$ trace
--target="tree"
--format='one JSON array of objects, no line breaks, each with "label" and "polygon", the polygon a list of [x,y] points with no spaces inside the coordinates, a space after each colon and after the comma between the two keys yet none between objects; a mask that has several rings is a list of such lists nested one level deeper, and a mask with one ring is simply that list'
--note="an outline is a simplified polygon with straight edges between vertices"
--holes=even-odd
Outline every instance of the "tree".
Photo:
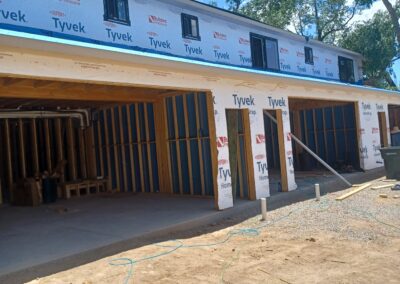
[{"label": "tree", "polygon": [[227,5],[228,3],[229,10],[233,11],[234,12],[239,12],[239,10],[241,6],[245,1],[246,0],[226,0]]},{"label": "tree", "polygon": [[296,0],[251,0],[242,6],[239,11],[247,16],[258,20],[272,26],[279,28],[285,29],[290,23],[295,11],[296,5]]},{"label": "tree", "polygon": [[396,32],[397,43],[400,44],[400,33],[399,14],[398,12],[400,4],[399,1],[396,1],[396,3],[394,7],[388,0],[382,0],[382,1],[386,8],[390,16],[394,30],[395,34]]},{"label": "tree", "polygon": [[334,43],[340,34],[348,30],[351,22],[355,15],[370,6],[374,0],[355,0],[351,2],[347,0],[297,0],[294,19],[294,25],[297,33],[302,35],[311,37],[324,42]]},{"label": "tree", "polygon": [[364,57],[364,73],[366,84],[378,87],[383,87],[387,88],[393,86],[393,83],[387,70],[397,52],[396,47],[395,38],[390,17],[387,12],[377,12],[371,20],[356,24],[354,28],[346,35],[339,42],[342,47],[361,53]]}]

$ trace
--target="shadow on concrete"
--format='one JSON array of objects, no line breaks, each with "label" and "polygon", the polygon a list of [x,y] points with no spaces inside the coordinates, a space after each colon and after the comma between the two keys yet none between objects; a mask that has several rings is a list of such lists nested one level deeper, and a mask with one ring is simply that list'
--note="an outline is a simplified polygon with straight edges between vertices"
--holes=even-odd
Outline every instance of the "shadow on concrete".
[{"label": "shadow on concrete", "polygon": [[[227,228],[259,214],[259,202],[242,201],[238,200],[233,208],[220,212],[213,210],[213,200],[196,198],[145,194],[115,194],[117,195],[91,197],[59,202],[52,206],[43,206],[36,208],[22,208],[6,206],[0,209],[0,283],[19,283],[59,272],[128,250],[173,239],[185,239]],[[314,186],[310,183],[308,187],[306,183],[298,190],[287,193],[281,193],[268,198],[268,211],[309,199],[314,198]],[[385,175],[384,169],[382,168],[362,173],[346,174],[351,183],[361,183],[376,179]],[[326,194],[347,188],[336,178],[316,179],[321,185],[321,193]]]}]

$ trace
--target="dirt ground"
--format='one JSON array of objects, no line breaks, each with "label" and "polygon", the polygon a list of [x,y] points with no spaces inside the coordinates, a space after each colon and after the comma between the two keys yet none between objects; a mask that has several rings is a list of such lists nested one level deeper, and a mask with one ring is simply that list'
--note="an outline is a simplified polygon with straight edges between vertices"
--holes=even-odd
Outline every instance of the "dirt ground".
[{"label": "dirt ground", "polygon": [[[243,222],[211,233],[199,232],[196,237],[155,244],[128,251],[40,279],[32,280],[30,284],[59,283],[238,283],[400,283],[400,199],[396,198],[400,193],[389,188],[374,190],[368,188],[342,201],[336,201],[335,198],[350,190],[333,193],[322,197],[320,202],[312,200],[294,204],[269,212],[267,222],[260,222],[260,215]],[[373,186],[387,184],[380,180],[374,182]],[[379,194],[387,194],[387,198],[381,198]]]}]

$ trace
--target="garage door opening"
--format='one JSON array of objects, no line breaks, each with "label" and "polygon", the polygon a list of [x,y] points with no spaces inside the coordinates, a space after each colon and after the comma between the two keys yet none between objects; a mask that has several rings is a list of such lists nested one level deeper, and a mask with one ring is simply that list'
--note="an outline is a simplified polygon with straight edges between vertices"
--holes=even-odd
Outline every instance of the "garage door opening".
[{"label": "garage door opening", "polygon": [[209,137],[215,137],[215,129],[211,94],[202,92],[150,89],[120,86],[108,86],[89,84],[11,78],[3,79],[14,83],[0,86],[0,94],[8,98],[0,98],[0,178],[3,199],[10,204],[19,198],[21,180],[34,179],[45,174],[51,175],[57,169],[59,174],[56,178],[58,198],[62,198],[86,195],[104,190],[119,192],[185,194],[195,196],[214,197],[216,188],[216,164],[215,141]]},{"label": "garage door opening", "polygon": [[[358,136],[358,126],[355,103],[350,102],[330,101],[307,99],[294,99],[289,99],[289,105],[291,117],[291,128],[295,136],[299,138],[313,151],[333,168],[339,172],[343,173],[356,171],[360,170],[360,164]],[[294,167],[297,172],[297,176],[301,176],[301,172],[316,172],[324,170],[323,166],[309,154],[298,145],[293,142]]]}]

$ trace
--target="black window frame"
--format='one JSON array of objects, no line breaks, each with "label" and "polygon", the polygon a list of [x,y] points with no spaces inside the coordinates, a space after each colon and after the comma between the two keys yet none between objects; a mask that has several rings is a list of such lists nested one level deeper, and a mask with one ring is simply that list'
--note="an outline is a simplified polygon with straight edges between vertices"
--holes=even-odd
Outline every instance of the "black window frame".
[{"label": "black window frame", "polygon": [[[266,36],[261,35],[254,33],[250,33],[250,45],[251,49],[252,65],[253,68],[258,69],[276,71],[281,71],[280,68],[279,46],[279,43],[277,39]],[[252,41],[253,38],[257,38],[262,40],[263,66],[263,68],[255,67],[254,66],[254,52],[253,48]],[[270,68],[268,65],[267,53],[267,49],[266,44],[267,40],[271,41],[276,42],[277,50],[276,49],[277,63],[277,68]]]},{"label": "black window frame", "polygon": [[117,5],[119,0],[105,0],[103,1],[104,5],[104,20],[110,22],[112,22],[124,25],[130,26],[131,24],[129,10],[129,1],[127,0],[123,0],[121,1],[125,1],[125,12],[127,16],[127,19],[125,20],[119,19],[115,17],[112,16],[109,7],[113,5],[116,12],[117,13],[118,12]]},{"label": "black window frame", "polygon": [[310,47],[305,46],[304,49],[305,59],[305,63],[310,65],[314,65],[314,62],[313,49]]},{"label": "black window frame", "polygon": [[[355,78],[354,61],[353,59],[341,56],[338,56],[338,62],[339,74],[339,78],[341,82],[351,83],[355,83]],[[351,71],[349,74],[349,69],[345,70],[342,69],[341,65],[341,61],[346,62],[347,62],[346,65],[351,62]],[[347,68],[350,66],[346,66]]]},{"label": "black window frame", "polygon": [[[183,38],[188,39],[194,40],[201,41],[200,31],[199,24],[199,20],[197,16],[192,15],[184,13],[181,13],[181,20],[182,36]],[[194,20],[196,21],[197,37],[193,35],[191,21]],[[185,21],[189,21],[190,25],[190,34],[189,32],[185,26]]]}]

